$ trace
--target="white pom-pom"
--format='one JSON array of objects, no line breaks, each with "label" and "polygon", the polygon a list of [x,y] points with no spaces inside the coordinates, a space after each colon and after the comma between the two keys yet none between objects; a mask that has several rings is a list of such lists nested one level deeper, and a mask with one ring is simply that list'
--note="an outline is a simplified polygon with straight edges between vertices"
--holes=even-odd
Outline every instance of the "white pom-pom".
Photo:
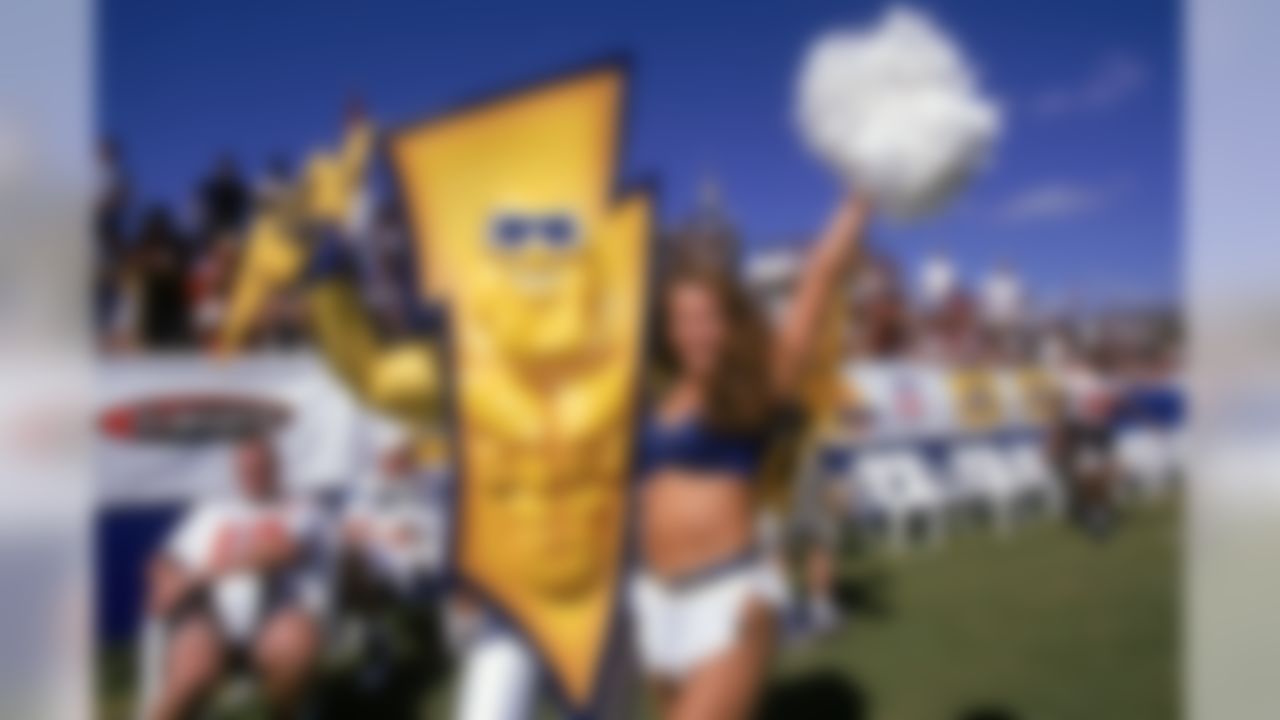
[{"label": "white pom-pom", "polygon": [[959,189],[984,162],[1002,123],[998,107],[978,91],[973,71],[954,43],[929,19],[913,9],[899,7],[891,10],[877,25],[865,31],[843,30],[821,36],[810,48],[800,76],[797,116],[804,141],[845,179],[870,195],[880,209],[900,217],[915,217],[935,209]]}]

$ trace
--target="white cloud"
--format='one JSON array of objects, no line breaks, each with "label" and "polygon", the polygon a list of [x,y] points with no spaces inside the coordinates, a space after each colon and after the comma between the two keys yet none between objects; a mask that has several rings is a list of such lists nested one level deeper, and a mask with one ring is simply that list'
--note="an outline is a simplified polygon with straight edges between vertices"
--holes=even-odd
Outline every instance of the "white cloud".
[{"label": "white cloud", "polygon": [[1033,100],[1032,110],[1041,116],[1052,117],[1073,114],[1097,112],[1115,107],[1142,89],[1148,80],[1148,71],[1146,65],[1136,58],[1126,54],[1116,54],[1101,59],[1089,76],[1073,86],[1053,89],[1042,93]]},{"label": "white cloud", "polygon": [[1096,213],[1111,203],[1117,194],[1113,189],[1059,181],[1037,185],[1013,195],[997,209],[997,218],[1003,222],[1020,223],[1078,217]]}]

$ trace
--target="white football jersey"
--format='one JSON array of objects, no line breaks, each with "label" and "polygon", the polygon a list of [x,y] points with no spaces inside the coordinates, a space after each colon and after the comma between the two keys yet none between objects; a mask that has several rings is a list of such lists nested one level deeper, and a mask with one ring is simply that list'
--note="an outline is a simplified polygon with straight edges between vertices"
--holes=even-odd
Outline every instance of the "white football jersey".
[{"label": "white football jersey", "polygon": [[367,558],[387,580],[400,587],[423,575],[434,575],[443,571],[448,552],[448,526],[449,500],[444,481],[439,478],[426,478],[426,488],[416,484],[397,486],[373,481],[366,483],[352,499],[344,515],[344,524],[357,524],[363,528],[367,539]]},{"label": "white football jersey", "polygon": [[[308,506],[300,502],[253,503],[239,498],[205,501],[191,511],[171,536],[166,549],[172,559],[194,574],[206,574],[233,557],[242,557],[258,544],[277,537],[285,537],[299,544],[302,555],[296,565],[285,572],[281,580],[287,589],[298,594],[296,599],[316,611],[323,600],[318,564],[319,537],[317,518]],[[266,604],[266,579],[253,571],[236,571],[220,575],[209,587],[216,620],[231,639],[244,640],[252,632]]]}]

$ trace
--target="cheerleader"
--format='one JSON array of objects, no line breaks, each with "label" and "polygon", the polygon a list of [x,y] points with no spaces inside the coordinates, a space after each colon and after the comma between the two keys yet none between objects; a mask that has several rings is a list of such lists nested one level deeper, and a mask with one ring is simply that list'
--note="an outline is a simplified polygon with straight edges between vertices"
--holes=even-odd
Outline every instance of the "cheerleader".
[{"label": "cheerleader", "polygon": [[751,713],[774,643],[778,611],[785,595],[785,581],[777,565],[759,547],[755,525],[760,514],[758,484],[790,412],[798,403],[801,382],[808,369],[822,320],[858,250],[870,214],[866,202],[850,196],[840,206],[811,253],[782,324],[772,332],[743,289],[721,270],[686,264],[671,269],[659,294],[656,370],[661,382],[643,432],[640,455],[639,526],[640,567],[633,581],[632,598],[640,659],[656,684],[664,718],[671,719],[743,718]]}]

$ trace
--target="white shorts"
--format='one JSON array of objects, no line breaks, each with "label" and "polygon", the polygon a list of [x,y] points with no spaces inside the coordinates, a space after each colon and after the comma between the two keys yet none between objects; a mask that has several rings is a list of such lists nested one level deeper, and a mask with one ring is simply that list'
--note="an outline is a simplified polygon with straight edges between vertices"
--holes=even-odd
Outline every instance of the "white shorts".
[{"label": "white shorts", "polygon": [[271,614],[285,607],[296,608],[308,613],[321,627],[325,624],[329,607],[329,593],[323,578],[312,574],[295,574],[274,585],[270,585],[260,577],[249,573],[234,573],[217,579],[210,584],[203,608],[207,610],[223,636],[223,640],[233,647],[248,647]]},{"label": "white shorts", "polygon": [[749,602],[758,601],[777,611],[785,605],[787,593],[786,582],[779,568],[764,557],[751,554],[717,566],[688,579],[665,581],[643,571],[636,573],[631,580],[630,595],[637,647],[646,672],[666,678],[679,678],[731,647],[738,637],[743,613]]}]

